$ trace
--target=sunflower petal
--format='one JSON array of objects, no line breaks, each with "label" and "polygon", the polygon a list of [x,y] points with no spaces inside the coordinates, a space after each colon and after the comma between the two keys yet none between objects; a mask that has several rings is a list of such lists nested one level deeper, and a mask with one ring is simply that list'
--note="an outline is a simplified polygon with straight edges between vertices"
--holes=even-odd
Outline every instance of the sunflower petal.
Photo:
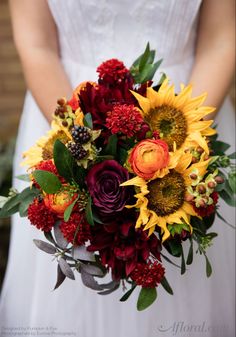
[{"label": "sunflower petal", "polygon": [[131,90],[131,92],[137,100],[145,116],[145,114],[146,114],[150,111],[151,107],[151,105],[149,99]]}]

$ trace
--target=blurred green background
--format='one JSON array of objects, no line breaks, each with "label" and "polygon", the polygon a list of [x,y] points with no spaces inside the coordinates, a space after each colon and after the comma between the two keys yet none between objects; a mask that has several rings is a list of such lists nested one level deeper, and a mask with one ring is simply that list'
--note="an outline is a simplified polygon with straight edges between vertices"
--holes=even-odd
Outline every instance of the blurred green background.
[{"label": "blurred green background", "polygon": [[[25,85],[19,59],[13,42],[11,25],[9,9],[7,0],[0,0],[0,195],[6,195],[8,189],[11,185],[12,174],[11,170],[15,139],[20,115],[23,103],[25,91]],[[10,227],[10,219],[0,220],[0,291],[2,286],[7,260],[9,243]],[[235,103],[235,81],[230,90],[230,95]]]}]

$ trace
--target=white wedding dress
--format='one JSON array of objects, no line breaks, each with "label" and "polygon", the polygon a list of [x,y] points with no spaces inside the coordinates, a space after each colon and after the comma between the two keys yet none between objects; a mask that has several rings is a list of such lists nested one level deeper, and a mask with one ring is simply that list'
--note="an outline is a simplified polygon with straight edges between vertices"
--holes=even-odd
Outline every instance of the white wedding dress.
[{"label": "white wedding dress", "polygon": [[[118,301],[122,294],[121,289],[109,296],[101,296],[82,286],[79,274],[76,281],[66,280],[58,290],[52,291],[56,278],[56,262],[48,255],[37,249],[31,241],[35,238],[43,239],[43,234],[30,225],[26,219],[15,216],[13,223],[8,267],[3,288],[0,306],[0,326],[1,336],[14,336],[14,333],[26,331],[32,335],[37,331],[43,336],[51,335],[58,336],[99,337],[138,337],[177,336],[234,337],[234,274],[235,270],[234,257],[234,231],[218,219],[213,228],[219,235],[214,244],[207,252],[213,267],[213,274],[208,280],[205,275],[205,259],[201,256],[197,256],[185,275],[181,277],[179,269],[165,262],[166,268],[166,276],[174,290],[174,296],[169,296],[160,285],[158,292],[158,299],[150,308],[142,312],[136,311],[137,289],[126,303],[122,303]],[[197,23],[201,0],[138,0],[134,1],[124,0],[115,1],[103,0],[48,0],[49,6],[58,28],[61,50],[61,59],[73,86],[77,86],[81,82],[87,80],[96,80],[96,68],[102,61],[115,57],[121,59],[128,67],[143,50],[148,40],[152,48],[157,50],[157,57],[164,59],[161,71],[165,71],[176,85],[182,82],[187,84],[189,74],[193,64]],[[24,169],[20,167],[21,153],[29,148],[49,127],[31,95],[27,93],[19,131],[14,167],[14,175],[25,173]],[[227,101],[218,116],[218,121],[221,138],[233,144],[234,136],[234,117],[232,108]],[[223,212],[228,221],[234,223],[234,211],[224,204]],[[14,185],[21,189],[26,185],[22,182],[16,180]]]}]

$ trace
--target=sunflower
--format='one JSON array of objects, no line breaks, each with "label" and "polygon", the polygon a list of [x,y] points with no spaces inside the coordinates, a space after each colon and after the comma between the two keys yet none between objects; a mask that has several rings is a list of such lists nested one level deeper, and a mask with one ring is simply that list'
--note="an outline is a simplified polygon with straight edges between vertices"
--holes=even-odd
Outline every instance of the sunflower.
[{"label": "sunflower", "polygon": [[121,184],[121,186],[127,186],[132,185],[137,187],[139,191],[135,196],[137,200],[136,205],[127,205],[126,208],[139,208],[140,212],[136,224],[136,228],[140,228],[142,225],[144,230],[149,230],[149,236],[153,233],[157,225],[163,234],[162,240],[164,241],[171,235],[166,224],[188,224],[191,233],[192,229],[190,222],[190,216],[197,216],[192,206],[187,200],[188,189],[193,183],[191,176],[193,172],[201,178],[205,175],[209,162],[209,160],[204,160],[203,155],[199,163],[191,164],[192,156],[190,152],[182,154],[178,151],[175,151],[173,155],[172,166],[173,168],[164,177],[146,181],[142,178],[137,176]]},{"label": "sunflower", "polygon": [[152,87],[147,88],[146,98],[135,92],[132,92],[136,98],[141,108],[143,117],[153,131],[158,131],[160,138],[166,141],[169,147],[169,150],[172,151],[175,142],[177,149],[185,149],[199,146],[203,148],[206,153],[209,154],[209,150],[207,144],[206,137],[215,134],[215,130],[209,127],[213,121],[211,120],[203,121],[202,118],[203,118],[211,113],[216,109],[209,107],[201,106],[206,98],[206,94],[203,94],[195,98],[191,98],[192,88],[191,84],[185,87],[181,84],[181,92],[175,96],[174,85],[168,85],[168,79],[166,79],[161,86],[157,93]]},{"label": "sunflower", "polygon": [[52,121],[51,125],[51,129],[47,132],[47,135],[40,138],[36,143],[36,145],[32,146],[30,149],[23,153],[23,158],[25,158],[25,160],[20,164],[23,166],[29,166],[29,169],[30,168],[36,165],[40,162],[44,160],[52,159],[53,157],[53,149],[55,141],[58,139],[63,143],[65,144],[69,141],[73,139],[68,129],[59,124],[55,121]]}]

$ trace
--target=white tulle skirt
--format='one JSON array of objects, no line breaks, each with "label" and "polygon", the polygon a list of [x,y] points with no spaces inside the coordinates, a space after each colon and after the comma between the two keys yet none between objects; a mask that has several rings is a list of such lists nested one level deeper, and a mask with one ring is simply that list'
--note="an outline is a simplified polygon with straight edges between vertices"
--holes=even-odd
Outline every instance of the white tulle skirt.
[{"label": "white tulle skirt", "polygon": [[[1,336],[14,336],[13,332],[19,332],[19,328],[34,332],[38,329],[42,336],[52,335],[57,336],[100,337],[134,337],[181,336],[234,337],[235,303],[235,232],[221,221],[217,220],[212,230],[220,233],[213,246],[208,251],[208,255],[213,267],[213,274],[208,280],[205,275],[205,259],[201,256],[195,256],[193,264],[189,266],[185,275],[181,277],[179,269],[166,263],[166,276],[174,291],[174,296],[169,296],[160,285],[158,292],[158,298],[154,305],[143,312],[137,312],[136,305],[138,292],[137,288],[128,301],[124,303],[118,302],[123,293],[120,289],[110,296],[101,296],[82,286],[79,274],[76,281],[66,280],[58,290],[52,292],[56,279],[56,262],[48,255],[37,249],[31,241],[35,238],[43,239],[43,234],[37,230],[25,219],[15,215],[12,222],[11,242],[9,256],[9,261],[0,303],[0,326]],[[17,142],[14,166],[14,175],[25,173],[24,169],[19,166],[22,152],[30,147],[49,127],[29,93],[26,99]],[[217,118],[221,138],[234,145],[234,113],[229,101],[226,101]],[[235,214],[233,209],[222,203],[221,212],[230,223],[235,224]],[[25,183],[18,181],[13,181],[18,189],[25,187]],[[188,245],[186,241],[186,250]]]}]

